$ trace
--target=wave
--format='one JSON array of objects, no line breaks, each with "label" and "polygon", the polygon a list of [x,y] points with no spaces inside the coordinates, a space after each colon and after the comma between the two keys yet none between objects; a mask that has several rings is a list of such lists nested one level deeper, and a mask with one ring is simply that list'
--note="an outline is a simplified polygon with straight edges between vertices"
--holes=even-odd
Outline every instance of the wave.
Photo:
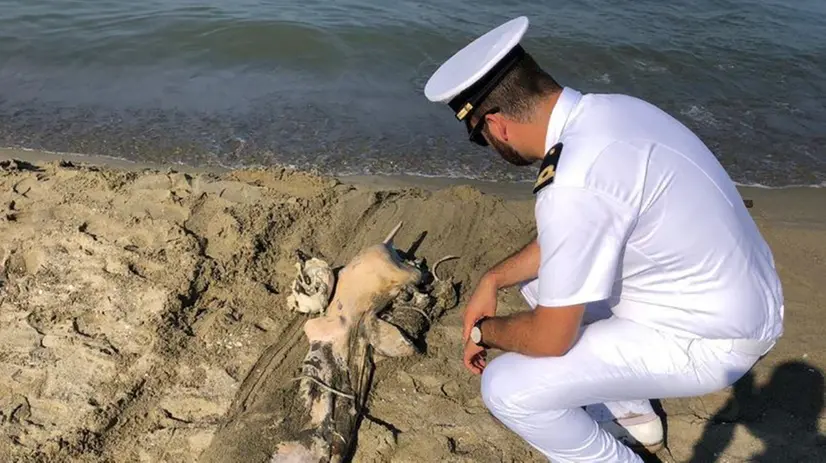
[{"label": "wave", "polygon": [[765,189],[774,190],[793,189],[798,188],[826,188],[826,181],[818,183],[810,184],[797,184],[779,185],[773,186],[767,185],[757,182],[742,183],[738,182],[734,182],[736,186],[740,187],[751,188]]}]

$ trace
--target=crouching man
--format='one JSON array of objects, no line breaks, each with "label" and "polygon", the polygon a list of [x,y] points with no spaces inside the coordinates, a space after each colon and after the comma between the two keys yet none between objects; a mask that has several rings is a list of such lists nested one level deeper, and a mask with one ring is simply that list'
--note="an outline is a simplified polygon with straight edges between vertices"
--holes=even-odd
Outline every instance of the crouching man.
[{"label": "crouching man", "polygon": [[[471,142],[494,148],[505,160],[517,165],[541,164],[534,187],[537,238],[522,249],[487,272],[478,284],[464,312],[465,366],[482,377],[482,396],[492,415],[551,460],[559,462],[633,462],[641,459],[632,449],[643,446],[655,452],[663,443],[662,423],[651,407],[650,399],[703,395],[730,386],[770,350],[781,335],[784,311],[782,291],[771,253],[727,173],[702,141],[681,123],[654,106],[634,97],[616,94],[584,94],[555,82],[519,44],[529,20],[520,16],[479,37],[442,64],[426,84],[425,93],[430,101],[446,103],[466,126]],[[496,317],[497,291],[518,285],[532,310]],[[506,352],[487,364],[486,349]]]}]

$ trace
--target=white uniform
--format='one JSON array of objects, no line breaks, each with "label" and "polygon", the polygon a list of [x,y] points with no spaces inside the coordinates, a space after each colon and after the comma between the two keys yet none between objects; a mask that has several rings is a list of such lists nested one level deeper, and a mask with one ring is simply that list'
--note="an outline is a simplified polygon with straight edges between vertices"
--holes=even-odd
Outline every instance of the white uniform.
[{"label": "white uniform", "polygon": [[[498,419],[549,458],[558,462],[628,462],[640,459],[596,422],[622,418],[627,426],[653,412],[648,399],[702,395],[729,386],[748,371],[782,333],[783,297],[771,254],[729,177],[711,152],[691,131],[662,111],[638,99],[620,95],[585,95],[566,87],[551,113],[544,150],[560,149],[554,175],[540,175],[535,210],[541,259],[538,278],[521,289],[530,306],[558,307],[587,303],[586,325],[572,349],[562,357],[532,358],[509,352],[489,362],[482,376],[482,396],[488,408]],[[528,18],[521,17],[508,21],[470,43],[439,67],[424,87],[427,99],[447,103],[459,121],[468,121],[494,87],[526,52],[519,43],[528,26]],[[470,140],[480,142],[468,125]]]},{"label": "white uniform", "polygon": [[748,371],[782,333],[783,297],[772,255],[728,175],[705,145],[678,121],[644,101],[624,95],[586,95],[566,87],[551,114],[545,148],[561,147],[555,179],[537,193],[535,210],[541,259],[539,277],[521,289],[530,306],[557,307],[588,303],[587,325],[573,348],[562,358],[532,358],[509,352],[493,360],[483,372],[482,393],[486,404],[495,416],[553,461],[616,462],[641,460],[600,427],[594,421],[651,413],[649,399],[701,395],[729,386]]}]

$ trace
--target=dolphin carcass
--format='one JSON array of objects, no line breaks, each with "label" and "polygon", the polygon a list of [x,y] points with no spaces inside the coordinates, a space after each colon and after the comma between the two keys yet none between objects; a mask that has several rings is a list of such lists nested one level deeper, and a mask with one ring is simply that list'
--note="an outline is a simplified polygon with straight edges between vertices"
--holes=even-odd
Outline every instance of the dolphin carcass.
[{"label": "dolphin carcass", "polygon": [[270,463],[340,462],[348,460],[352,454],[358,425],[363,413],[374,361],[382,358],[409,356],[419,352],[424,336],[431,323],[459,301],[452,280],[441,280],[435,270],[441,262],[456,257],[448,256],[440,260],[428,271],[423,261],[406,260],[393,245],[393,238],[401,227],[401,222],[382,243],[365,248],[335,275],[327,263],[319,259],[300,256],[288,304],[292,311],[318,316],[305,322],[303,332],[309,342],[309,349],[294,380],[300,383],[297,399],[303,410],[293,410],[291,419],[283,420],[277,431],[279,438]]}]

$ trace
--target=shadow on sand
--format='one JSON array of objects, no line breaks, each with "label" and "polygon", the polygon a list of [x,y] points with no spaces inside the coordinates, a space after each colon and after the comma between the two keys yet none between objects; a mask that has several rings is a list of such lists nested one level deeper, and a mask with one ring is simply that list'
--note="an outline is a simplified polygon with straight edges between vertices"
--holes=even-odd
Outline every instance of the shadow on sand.
[{"label": "shadow on sand", "polygon": [[733,396],[717,414],[710,418],[699,441],[694,447],[689,463],[708,463],[718,461],[721,454],[732,441],[736,425],[744,426],[753,435],[762,441],[764,448],[747,459],[751,462],[826,462],[826,437],[819,433],[818,420],[824,405],[824,374],[816,367],[804,362],[787,362],[778,366],[765,386],[757,387],[751,371],[733,385]]}]

